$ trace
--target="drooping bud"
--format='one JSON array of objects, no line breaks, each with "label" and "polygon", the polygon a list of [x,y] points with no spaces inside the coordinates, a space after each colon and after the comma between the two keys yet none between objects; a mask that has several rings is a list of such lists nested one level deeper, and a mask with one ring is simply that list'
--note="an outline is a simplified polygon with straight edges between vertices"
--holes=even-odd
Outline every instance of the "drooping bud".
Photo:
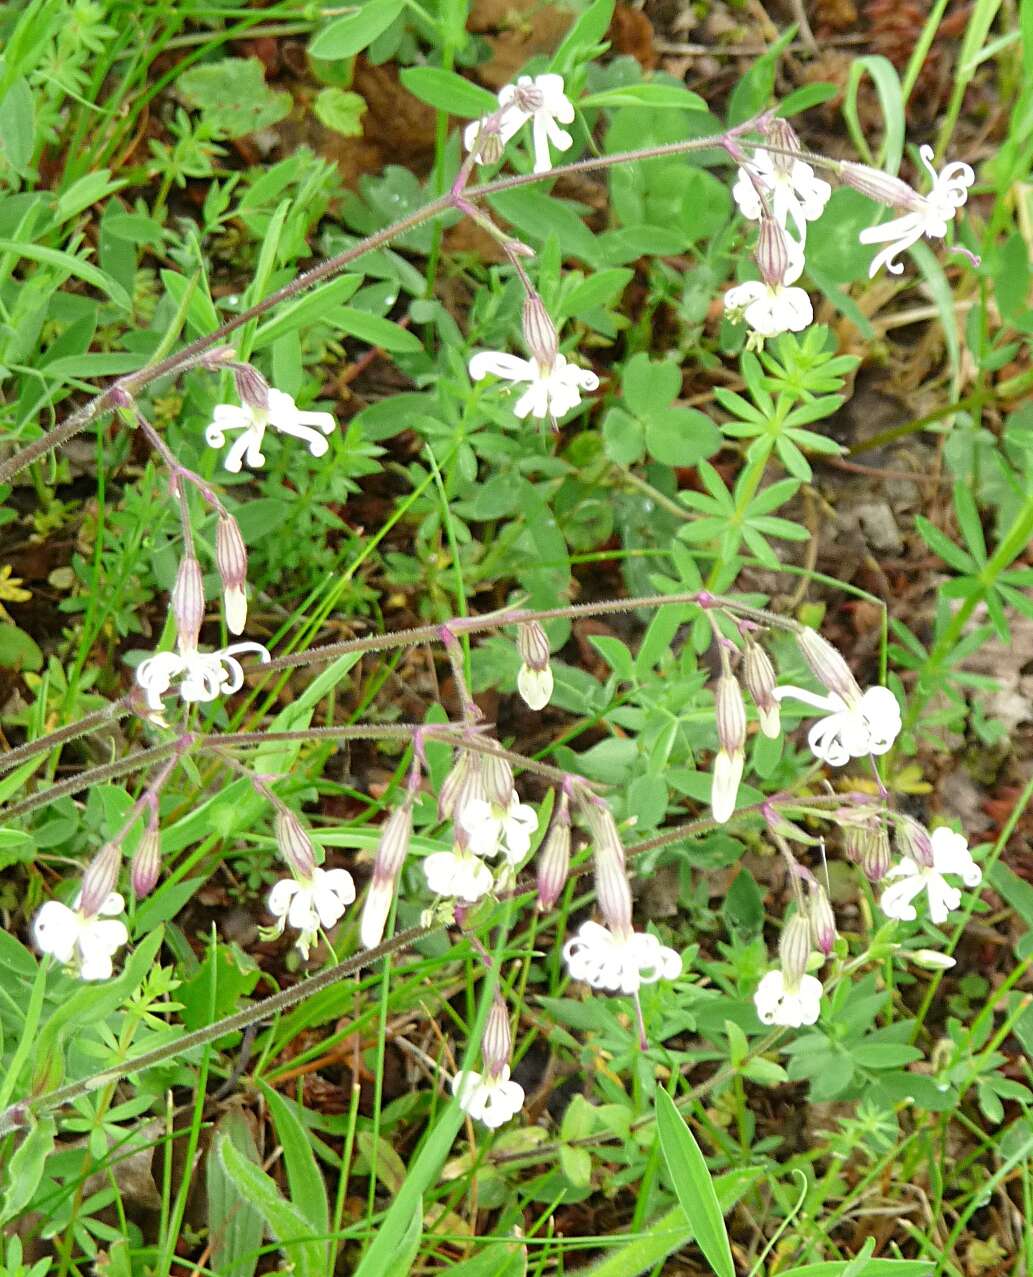
[{"label": "drooping bud", "polygon": [[500,998],[495,997],[489,1011],[481,1043],[482,1058],[485,1072],[488,1076],[498,1077],[509,1063],[512,1049],[512,1039],[507,1008]]},{"label": "drooping bud", "polygon": [[845,660],[838,650],[816,631],[808,627],[803,627],[795,633],[803,657],[815,676],[829,692],[836,694],[848,705],[856,705],[861,699],[861,691]]},{"label": "drooping bud", "polygon": [[745,760],[746,723],[745,706],[737,679],[728,672],[718,678],[715,694],[717,733],[720,747],[714,759],[711,792],[712,816],[717,823],[726,823],[734,811]]},{"label": "drooping bud", "polygon": [[537,907],[542,911],[550,910],[554,906],[565,886],[569,870],[571,851],[571,827],[568,796],[565,792],[560,795],[547,835],[537,855],[537,886],[538,894]]},{"label": "drooping bud", "polygon": [[223,586],[226,624],[231,633],[238,635],[242,633],[246,624],[247,603],[244,589],[248,560],[246,547],[237,521],[232,515],[220,513],[217,521],[215,550],[217,566]]},{"label": "drooping bud", "polygon": [[277,809],[274,821],[274,830],[279,852],[296,877],[304,881],[312,878],[316,863],[314,846],[308,834],[295,814],[287,808]]},{"label": "drooping bud", "polygon": [[608,805],[603,800],[577,793],[581,811],[589,828],[592,843],[597,852],[601,850],[618,858],[623,867],[624,861],[623,845],[616,824]]},{"label": "drooping bud", "polygon": [[196,650],[204,615],[204,597],[203,580],[199,563],[194,555],[186,554],[180,561],[171,598],[171,606],[177,633],[177,644],[181,653]]},{"label": "drooping bud", "polygon": [[131,884],[136,899],[142,899],[154,889],[160,875],[161,859],[158,823],[153,813],[145,827],[139,844],[133,857],[131,868]]},{"label": "drooping bud", "polygon": [[907,183],[901,179],[878,169],[848,161],[842,163],[839,170],[840,180],[846,185],[887,206],[908,211],[923,211],[927,201]]},{"label": "drooping bud", "polygon": [[747,636],[742,668],[743,680],[757,709],[759,723],[762,733],[770,739],[777,739],[780,734],[780,705],[774,695],[777,679],[773,665],[764,648]]},{"label": "drooping bud", "polygon": [[[475,770],[478,760],[467,751],[459,748],[452,767],[443,781],[438,797],[438,815],[440,820],[452,820],[460,793],[469,786],[471,773]],[[479,792],[477,796],[484,796]]]},{"label": "drooping bud", "polygon": [[519,624],[517,631],[517,647],[522,663],[517,678],[518,691],[525,702],[533,711],[541,710],[551,698],[554,682],[549,660],[550,654],[548,639],[542,626],[536,621]]},{"label": "drooping bud", "polygon": [[897,848],[902,857],[907,857],[923,868],[931,868],[935,864],[931,837],[927,829],[917,821],[907,815],[898,815],[895,827],[895,836]]},{"label": "drooping bud", "polygon": [[790,264],[789,248],[784,230],[774,218],[765,214],[761,216],[757,246],[755,252],[755,259],[763,280],[770,287],[776,287],[783,283]]},{"label": "drooping bud", "polygon": [[107,843],[100,850],[87,867],[84,873],[78,908],[86,918],[95,917],[115,889],[121,864],[121,848],[113,843]]},{"label": "drooping bud", "polygon": [[814,881],[809,886],[808,911],[812,937],[815,945],[827,958],[834,946],[837,934],[835,918],[828,896],[823,887]]},{"label": "drooping bud", "polygon": [[811,923],[802,913],[795,913],[783,926],[779,942],[780,963],[785,981],[789,986],[795,986],[806,972],[811,950]]},{"label": "drooping bud", "polygon": [[480,755],[481,773],[485,796],[490,802],[504,809],[509,807],[514,791],[514,780],[511,764],[498,752],[501,748],[497,742],[490,741],[492,752]]},{"label": "drooping bud", "polygon": [[407,796],[400,807],[391,812],[384,825],[374,862],[372,878],[360,922],[360,938],[364,948],[373,948],[381,941],[400,872],[407,854],[412,834],[412,798]]},{"label": "drooping bud", "polygon": [[557,330],[540,297],[536,292],[531,292],[525,299],[522,316],[522,327],[525,346],[542,369],[552,369],[558,350],[558,335]]},{"label": "drooping bud", "polygon": [[236,389],[242,404],[247,407],[261,411],[267,411],[269,407],[269,385],[259,371],[248,363],[237,363],[233,366]]},{"label": "drooping bud", "polygon": [[626,937],[632,931],[632,897],[624,862],[623,852],[616,854],[612,847],[596,845],[594,851],[595,887],[600,911],[607,926],[618,937]]},{"label": "drooping bud", "polygon": [[892,855],[888,833],[883,823],[879,822],[869,833],[862,849],[860,861],[861,867],[871,882],[879,882],[886,876],[892,861]]}]

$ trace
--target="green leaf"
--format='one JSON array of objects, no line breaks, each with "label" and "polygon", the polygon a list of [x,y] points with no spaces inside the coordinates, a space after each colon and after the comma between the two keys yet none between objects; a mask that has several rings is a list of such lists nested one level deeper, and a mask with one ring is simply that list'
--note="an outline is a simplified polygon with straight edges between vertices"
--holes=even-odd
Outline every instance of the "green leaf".
[{"label": "green leaf", "polygon": [[358,93],[332,86],[321,89],[313,104],[313,110],[317,118],[324,126],[345,137],[363,136],[361,118],[368,108],[365,100]]},{"label": "green leaf", "polygon": [[118,306],[128,312],[132,312],[132,302],[127,292],[111,277],[93,265],[67,252],[22,241],[0,239],[0,254],[10,253],[17,257],[52,266],[61,273],[61,278],[53,283],[56,290],[68,275],[74,276],[103,292]]},{"label": "green leaf", "polygon": [[697,409],[673,408],[651,414],[646,420],[645,440],[648,451],[656,460],[671,466],[689,467],[716,453],[723,444],[721,432],[706,414]]},{"label": "green leaf", "polygon": [[346,333],[357,337],[373,346],[397,353],[419,353],[423,349],[421,341],[413,334],[391,321],[364,311],[349,307],[339,307],[334,317]]},{"label": "green leaf", "polygon": [[652,411],[666,408],[679,393],[682,385],[682,372],[676,360],[651,361],[646,353],[641,352],[634,355],[626,364],[622,378],[622,386],[626,403],[629,409],[644,418]]},{"label": "green leaf", "polygon": [[252,344],[253,351],[266,347],[281,336],[318,323],[332,323],[338,307],[352,296],[364,278],[361,274],[347,274],[325,282],[281,310],[257,329]]},{"label": "green leaf", "polygon": [[915,527],[930,548],[936,554],[946,563],[957,571],[967,575],[975,573],[976,566],[971,557],[922,515],[916,515],[915,520]]},{"label": "green leaf", "polygon": [[42,1179],[46,1160],[54,1148],[56,1127],[53,1117],[45,1116],[37,1121],[13,1153],[5,1170],[6,1189],[0,1202],[0,1225],[16,1220],[28,1207]]},{"label": "green leaf", "polygon": [[13,625],[0,622],[0,667],[18,670],[40,670],[43,665],[43,654],[37,643],[28,633]]},{"label": "green leaf", "polygon": [[255,1206],[299,1277],[326,1277],[325,1242],[310,1236],[313,1231],[306,1217],[299,1208],[284,1197],[273,1179],[241,1152],[229,1138],[223,1138],[217,1145],[217,1155],[225,1172],[241,1195]]},{"label": "green leaf", "polygon": [[[898,172],[902,158],[905,134],[905,117],[902,87],[897,70],[888,59],[878,54],[852,59],[843,104],[843,113],[855,148],[866,163],[876,165],[894,175]],[[861,79],[867,73],[874,81],[882,110],[885,126],[883,143],[877,157],[873,157],[860,121],[858,107],[858,92]]]},{"label": "green leaf", "polygon": [[205,1175],[213,1269],[223,1277],[252,1277],[257,1266],[263,1239],[263,1219],[249,1196],[242,1192],[224,1168],[220,1154],[220,1146],[225,1141],[231,1142],[242,1157],[257,1166],[260,1157],[247,1121],[240,1110],[230,1108],[217,1122],[213,1143],[207,1157]]},{"label": "green leaf", "polygon": [[717,1277],[735,1277],[735,1270],[721,1207],[703,1154],[670,1095],[659,1087],[656,1093],[657,1126],[661,1149],[679,1201],[687,1218],[692,1221],[696,1240]]},{"label": "green leaf", "polygon": [[[936,1265],[930,1260],[897,1260],[876,1258],[869,1260],[864,1269],[864,1277],[930,1277]],[[852,1260],[822,1262],[791,1268],[780,1273],[779,1277],[843,1277]]]},{"label": "green leaf", "polygon": [[404,88],[420,100],[453,116],[477,118],[498,110],[498,101],[493,94],[452,71],[433,67],[410,67],[402,70],[399,77]]},{"label": "green leaf", "polygon": [[594,0],[572,26],[554,55],[549,69],[562,75],[568,75],[575,65],[593,56],[600,41],[604,39],[611,25],[616,0]]},{"label": "green leaf", "polygon": [[358,11],[334,20],[314,37],[309,44],[309,53],[313,58],[328,59],[339,59],[353,56],[368,46],[393,23],[403,7],[404,0],[368,0]]},{"label": "green leaf", "polygon": [[272,126],[286,117],[292,108],[293,100],[290,93],[274,91],[266,84],[263,63],[257,58],[226,58],[217,62],[194,66],[180,75],[176,81],[176,89],[190,105],[201,111],[205,121],[216,134],[232,138],[241,137]]},{"label": "green leaf", "polygon": [[258,1085],[265,1096],[279,1142],[283,1150],[288,1182],[292,1201],[306,1216],[315,1234],[326,1234],[330,1232],[329,1209],[325,1179],[317,1164],[307,1132],[297,1113],[297,1107],[260,1079]]},{"label": "green leaf", "polygon": [[922,1058],[922,1050],[903,1044],[880,1042],[862,1043],[852,1047],[851,1054],[856,1064],[870,1068],[887,1068],[903,1066]]},{"label": "green leaf", "polygon": [[621,86],[599,92],[583,98],[579,104],[582,108],[645,106],[655,109],[675,109],[701,111],[707,110],[707,103],[697,94],[677,85],[649,82]]}]

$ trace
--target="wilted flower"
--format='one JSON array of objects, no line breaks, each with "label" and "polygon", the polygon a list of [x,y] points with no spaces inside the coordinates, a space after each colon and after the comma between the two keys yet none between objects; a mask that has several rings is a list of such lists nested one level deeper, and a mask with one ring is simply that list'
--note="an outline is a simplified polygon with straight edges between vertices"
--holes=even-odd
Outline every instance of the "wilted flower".
[{"label": "wilted flower", "polygon": [[136,671],[136,682],[146,694],[148,706],[154,712],[161,712],[163,694],[167,692],[175,679],[183,676],[177,687],[178,693],[184,702],[206,702],[237,691],[242,687],[244,679],[243,668],[235,657],[242,652],[256,652],[263,663],[270,660],[269,652],[258,643],[244,642],[210,653],[201,653],[195,650],[182,653],[168,651],[155,654],[141,662]]},{"label": "wilted flower", "polygon": [[520,396],[514,408],[514,414],[519,420],[531,415],[539,419],[562,417],[581,403],[581,390],[594,391],[600,383],[594,373],[571,363],[561,354],[557,353],[553,362],[547,365],[539,363],[537,359],[526,360],[505,352],[483,351],[474,355],[469,362],[469,374],[472,380],[479,381],[488,375],[493,374],[513,383],[529,383],[528,389]]},{"label": "wilted flower", "polygon": [[283,434],[302,439],[314,457],[323,456],[329,449],[325,436],[333,433],[335,425],[332,415],[325,412],[299,410],[292,396],[271,387],[268,391],[268,406],[264,407],[255,402],[242,405],[219,404],[214,409],[212,421],[206,429],[205,437],[209,447],[220,448],[225,444],[227,432],[236,431],[242,432],[229,448],[223,463],[227,471],[238,474],[245,459],[250,467],[262,466],[265,461],[261,448],[266,429],[271,428]]},{"label": "wilted flower", "polygon": [[740,166],[732,193],[741,213],[749,220],[758,220],[765,212],[757,185],[763,190],[774,218],[784,228],[792,219],[801,243],[806,239],[806,224],[820,216],[831,194],[831,184],[816,176],[812,167],[800,159],[773,154],[758,148],[750,158],[748,167],[752,172],[754,181],[745,167]]},{"label": "wilted flower", "polygon": [[764,648],[758,643],[747,637],[742,667],[743,681],[757,709],[760,731],[770,739],[778,739],[781,727],[779,703],[774,694],[777,683],[773,665]]},{"label": "wilted flower", "polygon": [[950,912],[960,906],[961,891],[947,883],[945,875],[959,876],[967,887],[975,887],[981,882],[982,872],[969,853],[967,841],[964,836],[943,826],[931,833],[932,864],[928,866],[919,864],[909,857],[905,857],[888,871],[887,877],[896,880],[881,894],[880,905],[887,917],[905,921],[915,921],[917,914],[912,902],[923,890],[928,894],[930,919],[938,926],[946,922]]},{"label": "wilted flower", "polygon": [[372,880],[367,894],[360,925],[360,938],[364,948],[373,948],[381,941],[400,872],[407,854],[412,833],[412,798],[408,795],[401,805],[390,813],[384,825],[374,862]]},{"label": "wilted flower", "polygon": [[312,840],[295,813],[285,808],[279,808],[274,819],[274,831],[279,853],[293,874],[303,881],[309,878],[316,867],[316,856]]},{"label": "wilted flower", "polygon": [[[967,200],[968,188],[975,182],[975,172],[966,162],[951,162],[938,174],[932,164],[934,152],[931,146],[925,145],[919,148],[919,155],[932,180],[932,187],[925,197],[913,192],[907,203],[909,211],[887,223],[862,230],[858,238],[862,244],[887,244],[876,255],[869,268],[869,276],[873,278],[883,264],[893,274],[902,274],[903,266],[896,258],[923,237],[942,238],[947,234],[947,225]],[[854,170],[861,166],[844,166],[844,180],[856,185]]]},{"label": "wilted flower", "polygon": [[293,878],[280,880],[271,889],[268,899],[268,909],[279,921],[270,933],[275,936],[281,935],[288,923],[300,932],[296,944],[305,960],[320,928],[327,929],[336,924],[355,898],[355,888],[351,875],[344,869],[324,870],[316,865],[308,878],[302,879]]},{"label": "wilted flower", "polygon": [[568,795],[564,791],[559,798],[549,829],[537,855],[537,870],[538,908],[543,911],[553,908],[566,883],[569,871],[571,851],[571,827]]},{"label": "wilted flower", "polygon": [[628,931],[622,935],[589,920],[580,926],[576,935],[565,943],[563,953],[572,979],[584,981],[595,988],[635,995],[641,985],[679,977],[683,962],[677,951],[665,946],[652,934]]},{"label": "wilted flower", "polygon": [[781,969],[775,969],[764,976],[754,995],[754,1000],[758,1015],[763,1024],[789,1027],[799,1027],[816,1023],[819,1016],[822,993],[822,984],[816,977],[805,974],[795,979],[788,978]]},{"label": "wilted flower", "polygon": [[226,624],[231,633],[238,635],[243,632],[246,623],[247,603],[244,587],[247,573],[247,550],[238,524],[235,517],[219,512],[216,530],[216,561],[222,583]]},{"label": "wilted flower", "polygon": [[550,652],[548,638],[539,622],[533,621],[520,624],[517,628],[517,648],[522,662],[517,678],[517,688],[523,700],[533,711],[541,710],[549,701],[553,692],[554,680],[550,665]]},{"label": "wilted flower", "polygon": [[81,896],[77,896],[71,908],[57,901],[48,901],[39,910],[33,924],[33,933],[36,944],[42,953],[50,954],[85,981],[109,979],[113,971],[112,957],[129,939],[127,927],[116,916],[124,912],[125,902],[121,895],[113,890],[93,912],[86,913],[81,906]]},{"label": "wilted flower", "polygon": [[171,608],[177,632],[177,646],[182,653],[196,650],[202,623],[204,619],[204,595],[202,575],[198,561],[194,555],[188,553],[181,558],[171,597]]},{"label": "wilted flower", "polygon": [[134,894],[138,899],[145,897],[154,889],[160,875],[161,863],[159,828],[156,816],[152,815],[144,829],[131,864],[131,883]]},{"label": "wilted flower", "polygon": [[835,917],[827,893],[820,884],[813,882],[809,884],[808,913],[812,939],[816,947],[827,957],[834,947],[837,933]]}]

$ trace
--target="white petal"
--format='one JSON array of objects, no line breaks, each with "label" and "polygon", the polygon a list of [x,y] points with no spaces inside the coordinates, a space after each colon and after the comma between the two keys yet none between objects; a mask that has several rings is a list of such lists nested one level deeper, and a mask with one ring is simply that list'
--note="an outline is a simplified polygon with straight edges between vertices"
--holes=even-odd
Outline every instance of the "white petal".
[{"label": "white petal", "polygon": [[518,382],[532,381],[537,379],[537,370],[535,364],[505,352],[493,351],[482,351],[474,355],[469,362],[469,374],[472,380],[479,381],[491,373],[506,380]]}]

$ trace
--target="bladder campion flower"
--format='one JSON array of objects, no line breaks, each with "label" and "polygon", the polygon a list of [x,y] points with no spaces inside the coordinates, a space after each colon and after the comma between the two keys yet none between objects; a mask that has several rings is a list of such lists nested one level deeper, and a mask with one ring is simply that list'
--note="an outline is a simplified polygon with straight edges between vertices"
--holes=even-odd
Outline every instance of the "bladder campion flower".
[{"label": "bladder campion flower", "polygon": [[161,712],[162,696],[171,688],[174,679],[182,677],[176,689],[183,702],[206,702],[237,691],[242,687],[244,679],[243,669],[236,656],[244,652],[256,652],[264,664],[270,659],[268,651],[258,643],[243,642],[209,653],[201,653],[195,649],[182,652],[159,652],[141,662],[136,671],[136,682],[146,694],[148,706],[153,712]]},{"label": "bladder campion flower", "polygon": [[205,437],[209,447],[220,448],[225,444],[227,432],[240,431],[240,435],[231,445],[223,460],[224,468],[232,473],[240,472],[244,460],[252,468],[262,466],[266,461],[261,449],[265,432],[269,428],[304,441],[314,457],[324,456],[329,446],[325,437],[335,430],[334,416],[326,412],[299,410],[292,396],[272,388],[267,388],[267,404],[263,405],[256,401],[247,402],[242,405],[219,404],[215,407],[212,420],[206,429]]},{"label": "bladder campion flower", "polygon": [[786,236],[785,243],[789,245],[787,266],[781,279],[771,278],[744,282],[726,291],[724,299],[724,309],[734,323],[740,316],[759,338],[770,338],[788,331],[797,332],[807,328],[813,321],[813,306],[805,289],[792,286],[802,273],[804,262],[803,250]]},{"label": "bladder campion flower", "polygon": [[580,926],[576,935],[566,942],[563,952],[572,979],[583,981],[595,988],[628,994],[635,994],[642,985],[664,979],[673,980],[681,974],[682,959],[675,950],[663,945],[655,935],[627,930],[621,934],[590,920]]},{"label": "bladder campion flower", "polygon": [[[873,277],[884,264],[890,273],[901,274],[904,267],[896,258],[923,237],[942,238],[946,235],[948,224],[967,200],[969,187],[975,182],[975,173],[967,163],[956,161],[949,163],[938,174],[932,164],[934,152],[931,146],[925,145],[919,148],[919,155],[932,180],[932,187],[925,197],[901,183],[909,194],[900,193],[899,198],[908,211],[889,222],[862,230],[858,238],[862,244],[885,244],[872,261],[868,276]],[[879,188],[877,182],[866,178],[868,171],[862,165],[843,164],[843,180],[870,195]],[[891,195],[898,196],[895,185]]]},{"label": "bladder campion flower", "polygon": [[344,869],[325,870],[314,865],[309,877],[283,879],[274,884],[268,898],[268,910],[279,920],[270,933],[274,936],[280,936],[288,923],[300,931],[296,945],[306,960],[320,928],[326,929],[336,924],[355,898],[355,888],[351,875]]},{"label": "bladder campion flower", "polygon": [[519,420],[531,415],[539,419],[562,417],[581,403],[581,390],[594,391],[599,385],[598,377],[591,371],[568,362],[562,354],[557,353],[551,364],[544,364],[535,359],[529,360],[501,351],[483,351],[474,355],[469,362],[469,373],[472,380],[479,381],[491,373],[511,383],[530,383],[515,404],[514,413]]},{"label": "bladder campion flower", "polygon": [[497,998],[492,1005],[482,1040],[483,1073],[470,1070],[455,1074],[451,1083],[453,1094],[457,1096],[460,1108],[471,1117],[492,1129],[496,1129],[512,1118],[523,1107],[524,1091],[520,1084],[510,1080],[510,1060],[512,1044],[507,1012],[504,1004]]},{"label": "bladder campion flower", "polygon": [[808,743],[814,755],[831,766],[843,766],[852,758],[884,754],[893,746],[902,724],[900,707],[895,696],[889,689],[877,685],[848,700],[834,691],[822,696],[789,684],[775,689],[774,694],[780,701],[791,697],[828,714],[810,727],[808,734]]},{"label": "bladder campion flower", "polygon": [[501,849],[510,865],[518,865],[530,851],[531,839],[538,826],[538,816],[532,806],[520,802],[518,795],[513,790],[507,806],[482,798],[472,798],[457,817],[469,837],[469,848],[475,855],[493,858]]},{"label": "bladder campion flower", "polygon": [[831,184],[815,175],[814,169],[802,160],[758,149],[751,155],[748,166],[740,166],[732,192],[734,200],[743,216],[750,220],[759,220],[764,212],[761,190],[767,200],[773,217],[784,229],[792,219],[801,243],[805,241],[807,223],[820,217],[831,195]]},{"label": "bladder campion flower", "polygon": [[775,969],[764,976],[754,995],[754,1000],[759,1018],[764,1024],[788,1027],[798,1027],[815,1024],[819,1016],[822,993],[822,984],[816,977],[804,974],[794,979],[788,978],[781,969]]},{"label": "bladder campion flower", "polygon": [[945,875],[959,876],[967,887],[975,887],[981,882],[982,872],[971,856],[965,836],[941,826],[931,833],[932,865],[923,865],[907,856],[887,871],[886,877],[895,880],[883,892],[879,903],[887,917],[905,921],[915,921],[917,914],[912,902],[923,890],[928,894],[930,919],[938,926],[946,922],[950,912],[961,904],[961,891],[947,882]]},{"label": "bladder campion flower", "polygon": [[[575,117],[574,107],[565,95],[563,77],[550,73],[535,77],[521,76],[515,84],[505,86],[497,93],[500,109],[493,131],[503,145],[513,137],[529,118],[532,123],[535,174],[546,172],[553,168],[549,145],[564,153],[571,147],[573,140],[570,134],[557,125],[572,123]],[[489,123],[486,119],[476,121],[466,127],[464,134],[465,149],[473,151],[483,128]]]},{"label": "bladder campion flower", "polygon": [[127,926],[116,917],[124,912],[125,902],[118,892],[113,891],[89,913],[82,906],[81,892],[70,907],[56,901],[48,901],[39,910],[33,924],[34,939],[41,952],[53,956],[64,965],[70,966],[79,977],[88,981],[109,979],[113,971],[112,956],[129,941]]}]

